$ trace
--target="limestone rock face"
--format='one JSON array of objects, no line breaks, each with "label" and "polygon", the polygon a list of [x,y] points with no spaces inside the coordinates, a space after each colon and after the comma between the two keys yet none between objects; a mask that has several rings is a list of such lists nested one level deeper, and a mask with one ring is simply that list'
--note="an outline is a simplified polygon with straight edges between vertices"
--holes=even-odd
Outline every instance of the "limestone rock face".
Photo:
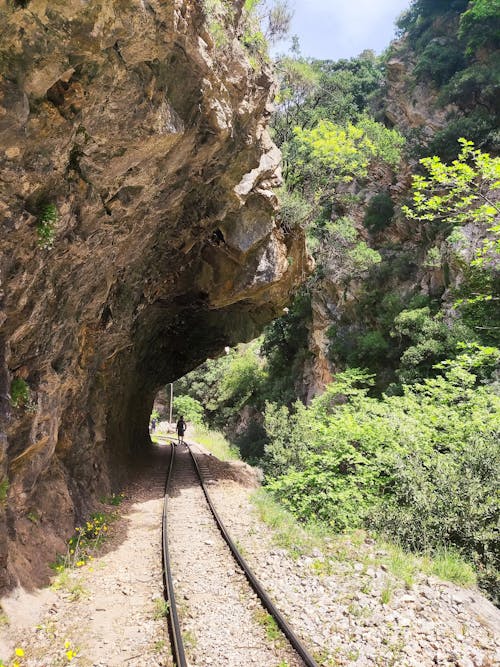
[{"label": "limestone rock face", "polygon": [[416,81],[413,72],[415,65],[412,52],[408,50],[405,40],[393,43],[393,56],[387,63],[387,82],[385,104],[385,115],[390,122],[401,130],[417,130],[421,132],[422,140],[427,140],[446,125],[447,117],[454,108],[450,105],[443,107],[437,104],[439,92],[430,82]]},{"label": "limestone rock face", "polygon": [[282,308],[292,287],[302,279],[308,261],[302,235],[286,235],[273,220],[277,201],[271,188],[279,183],[279,153],[266,132],[272,77],[267,65],[248,55],[238,38],[242,31],[241,2],[236,2],[231,16],[219,18],[225,27],[224,43],[216,45],[198,0],[130,0],[118,3],[109,0],[0,2],[0,191],[2,304],[0,346],[0,412],[3,426],[0,438],[0,588],[45,579],[49,562],[92,502],[118,485],[148,439],[147,426],[154,395],[161,384],[172,381],[227,346],[251,337]]}]

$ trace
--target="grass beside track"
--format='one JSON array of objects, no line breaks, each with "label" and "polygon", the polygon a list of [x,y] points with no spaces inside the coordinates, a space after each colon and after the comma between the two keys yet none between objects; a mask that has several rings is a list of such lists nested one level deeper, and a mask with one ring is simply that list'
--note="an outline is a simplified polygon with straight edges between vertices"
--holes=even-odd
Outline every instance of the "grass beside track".
[{"label": "grass beside track", "polygon": [[[313,562],[313,570],[318,574],[329,574],[334,571],[336,562],[361,563],[364,570],[370,567],[382,567],[389,572],[407,588],[411,587],[419,575],[434,575],[442,579],[467,587],[475,585],[476,577],[473,567],[456,552],[446,548],[428,555],[420,555],[409,553],[396,544],[387,541],[362,530],[349,531],[343,534],[334,534],[321,525],[302,525],[262,488],[254,494],[252,499],[260,518],[273,529],[277,545],[285,549],[295,558],[305,555],[314,555],[315,550],[319,550],[323,557]],[[376,548],[369,548],[371,544]]]}]

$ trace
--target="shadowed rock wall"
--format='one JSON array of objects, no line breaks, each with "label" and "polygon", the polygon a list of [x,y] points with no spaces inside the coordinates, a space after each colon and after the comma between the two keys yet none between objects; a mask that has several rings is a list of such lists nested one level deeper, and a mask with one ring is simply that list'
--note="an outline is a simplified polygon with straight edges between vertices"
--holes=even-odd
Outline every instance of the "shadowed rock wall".
[{"label": "shadowed rock wall", "polygon": [[255,53],[250,61],[238,38],[242,31],[241,2],[235,2],[231,17],[220,17],[227,31],[223,46],[214,44],[199,2],[183,0],[133,0],[117,3],[110,0],[53,2],[36,0],[0,4],[0,187],[2,310],[0,314],[0,415],[4,426],[0,438],[0,588],[45,580],[48,560],[61,550],[77,519],[101,496],[123,481],[135,457],[148,442],[148,418],[157,387],[182,375],[224,347],[254,336],[285,302],[292,286],[302,279],[307,261],[302,236],[285,235],[274,223],[275,196],[270,188],[279,182],[279,155],[266,130],[272,80],[267,65]]}]

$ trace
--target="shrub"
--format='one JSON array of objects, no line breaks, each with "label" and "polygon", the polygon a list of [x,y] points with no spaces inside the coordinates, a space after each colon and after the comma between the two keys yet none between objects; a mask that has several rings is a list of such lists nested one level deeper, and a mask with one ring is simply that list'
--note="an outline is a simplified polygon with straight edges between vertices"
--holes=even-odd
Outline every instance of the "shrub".
[{"label": "shrub", "polygon": [[357,273],[366,271],[375,264],[381,263],[381,256],[379,252],[369,247],[364,241],[360,241],[352,250],[349,250],[347,254],[350,261],[352,263],[353,271]]},{"label": "shrub", "polygon": [[369,202],[366,211],[363,223],[368,230],[375,233],[381,231],[391,224],[391,222],[394,215],[394,204],[388,192],[382,192],[375,195]]},{"label": "shrub", "polygon": [[370,377],[354,369],[344,373],[307,407],[297,404],[294,412],[271,404],[266,407],[265,422],[269,442],[265,449],[266,479],[270,490],[299,520],[325,523],[337,530],[369,525],[400,539],[403,545],[412,549],[432,551],[451,546],[476,563],[481,583],[491,592],[498,579],[500,540],[496,527],[500,517],[497,488],[500,471],[500,451],[497,444],[500,433],[500,397],[478,381],[484,364],[489,366],[499,358],[500,352],[476,346],[442,365],[443,374],[413,386],[403,386],[401,396],[369,398]]},{"label": "shrub", "polygon": [[283,186],[279,191],[280,208],[278,214],[278,218],[281,225],[285,232],[289,232],[297,227],[304,227],[309,220],[313,210],[313,206],[303,197],[296,191],[291,192]]},{"label": "shrub", "polygon": [[10,401],[12,406],[16,408],[23,407],[27,405],[29,401],[30,397],[30,392],[29,387],[25,380],[21,378],[13,378],[10,388]]},{"label": "shrub", "polygon": [[427,451],[419,449],[394,458],[392,471],[391,492],[372,515],[370,524],[413,550],[425,551],[431,550],[438,544],[455,545],[478,566],[479,581],[493,592],[497,590],[495,602],[500,605],[500,539],[494,528],[500,520],[500,509],[492,483],[494,479],[500,479],[500,451],[492,433],[484,437],[471,435],[465,443],[443,451]]}]

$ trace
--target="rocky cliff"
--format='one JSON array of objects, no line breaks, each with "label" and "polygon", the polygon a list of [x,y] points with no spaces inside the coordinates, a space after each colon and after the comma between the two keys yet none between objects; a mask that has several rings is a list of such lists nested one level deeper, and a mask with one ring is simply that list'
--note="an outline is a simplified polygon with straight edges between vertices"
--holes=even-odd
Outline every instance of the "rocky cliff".
[{"label": "rocky cliff", "polygon": [[66,1],[0,2],[0,189],[2,299],[0,349],[0,377],[2,429],[0,444],[0,588],[40,581],[77,520],[93,502],[121,482],[148,439],[148,418],[157,388],[183,374],[224,347],[252,337],[283,306],[291,287],[301,279],[308,263],[301,235],[287,235],[273,220],[276,200],[271,188],[279,182],[279,153],[266,132],[272,77],[264,58],[257,53],[249,54],[242,42],[244,17],[240,0],[230,15],[216,16],[217,40],[202,2],[192,0]]},{"label": "rocky cliff", "polygon": [[[418,166],[417,154],[432,137],[446,126],[448,116],[456,110],[451,104],[443,107],[438,104],[439,90],[433,82],[415,77],[415,55],[404,39],[391,43],[391,56],[385,64],[385,79],[380,94],[378,116],[387,126],[394,127],[407,138],[407,148],[396,171],[376,160],[371,162],[367,176],[337,187],[337,195],[347,201],[347,205],[334,218],[346,216],[351,219],[360,239],[380,254],[378,266],[354,267],[346,258],[348,251],[340,245],[335,251],[322,252],[324,265],[323,274],[312,292],[312,313],[308,346],[311,354],[304,364],[301,397],[307,402],[322,392],[338,371],[343,369],[346,355],[362,349],[359,339],[365,333],[377,329],[377,317],[384,317],[382,300],[386,296],[406,305],[414,294],[440,299],[452,280],[459,281],[461,275],[453,275],[452,267],[448,267],[446,275],[439,267],[430,266],[426,259],[429,243],[418,226],[403,215],[400,206],[409,200],[413,175]],[[371,202],[382,193],[392,200],[393,214],[381,230],[368,229],[365,220]],[[388,349],[373,350],[381,358],[378,372],[382,387],[390,382],[394,360],[388,360]],[[334,347],[341,347],[341,363],[336,363]],[[366,366],[366,359],[358,358],[351,361],[352,365]]]}]

